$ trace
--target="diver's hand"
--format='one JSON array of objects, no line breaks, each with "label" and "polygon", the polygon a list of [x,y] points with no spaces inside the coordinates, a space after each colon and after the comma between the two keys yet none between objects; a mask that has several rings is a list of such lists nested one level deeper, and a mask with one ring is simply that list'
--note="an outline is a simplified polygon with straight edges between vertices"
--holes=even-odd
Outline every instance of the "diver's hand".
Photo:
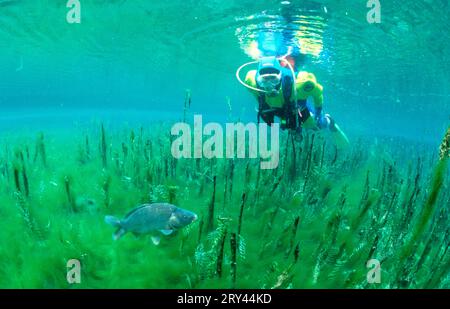
[{"label": "diver's hand", "polygon": [[316,108],[315,111],[314,118],[316,123],[319,128],[323,127],[322,126],[322,108]]},{"label": "diver's hand", "polygon": [[319,120],[321,118],[322,114],[322,108],[315,108],[315,112],[314,115],[316,120]]}]

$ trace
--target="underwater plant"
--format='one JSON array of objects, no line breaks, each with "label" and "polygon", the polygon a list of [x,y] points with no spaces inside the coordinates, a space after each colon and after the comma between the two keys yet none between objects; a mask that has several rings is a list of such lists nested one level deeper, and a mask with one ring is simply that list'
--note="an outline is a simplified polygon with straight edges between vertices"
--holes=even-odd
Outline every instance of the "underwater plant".
[{"label": "underwater plant", "polygon": [[[28,156],[25,145],[5,144],[0,153],[0,211],[4,227],[0,231],[0,257],[11,262],[0,271],[0,288],[27,287],[65,288],[70,286],[65,279],[65,262],[74,258],[81,261],[83,281],[75,287],[88,288],[348,288],[396,287],[405,288],[448,288],[450,284],[448,264],[450,184],[448,170],[449,130],[441,145],[437,162],[438,149],[410,152],[416,145],[385,143],[375,145],[369,140],[360,139],[346,152],[339,152],[317,134],[306,135],[300,143],[287,134],[281,136],[280,166],[273,170],[261,170],[258,159],[175,159],[171,156],[169,127],[164,124],[154,124],[147,128],[114,131],[101,124],[99,128],[79,133],[79,141],[72,144],[63,137],[53,137],[44,141],[42,132],[38,137],[35,156]],[[106,214],[124,214],[141,203],[168,202],[199,214],[199,220],[184,230],[172,233],[159,247],[149,246],[149,239],[126,234],[120,242],[112,242],[110,228],[102,221]],[[368,283],[366,263],[372,259],[379,260],[381,269],[381,283]],[[407,160],[403,159],[405,154],[418,153]],[[98,152],[91,148],[95,144],[99,145]]]}]

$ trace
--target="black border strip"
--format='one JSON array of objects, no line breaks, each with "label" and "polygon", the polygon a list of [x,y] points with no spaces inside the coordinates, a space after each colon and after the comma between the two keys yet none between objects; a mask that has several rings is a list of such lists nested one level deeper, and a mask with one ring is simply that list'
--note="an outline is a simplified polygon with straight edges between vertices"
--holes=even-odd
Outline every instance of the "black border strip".
[{"label": "black border strip", "polygon": [[[210,297],[208,307],[215,305],[224,306],[236,304],[247,305],[275,305],[281,308],[287,307],[294,308],[317,308],[322,305],[331,305],[332,307],[349,306],[355,305],[360,308],[375,307],[382,308],[394,306],[399,303],[403,308],[407,303],[429,305],[435,302],[446,304],[450,301],[448,290],[380,290],[376,289],[364,290],[120,290],[93,290],[73,289],[71,290],[0,290],[0,304],[20,305],[19,304],[36,306],[49,305],[55,305],[59,308],[75,307],[80,308],[113,306],[146,308],[162,305],[183,306],[185,301],[190,301],[194,299],[202,303],[195,303],[199,307],[207,307],[204,302],[206,297]],[[238,302],[237,296],[230,297],[232,295],[241,295]],[[242,301],[245,294],[247,301]],[[177,303],[183,299],[183,304]]]}]

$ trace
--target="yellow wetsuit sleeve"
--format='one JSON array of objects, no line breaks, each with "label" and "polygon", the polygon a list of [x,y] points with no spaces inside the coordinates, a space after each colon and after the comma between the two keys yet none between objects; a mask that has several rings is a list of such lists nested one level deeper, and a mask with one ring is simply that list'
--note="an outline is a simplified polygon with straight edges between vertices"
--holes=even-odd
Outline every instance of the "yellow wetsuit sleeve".
[{"label": "yellow wetsuit sleeve", "polygon": [[303,71],[298,73],[296,81],[296,85],[297,95],[298,99],[302,100],[306,100],[308,97],[312,97],[314,102],[314,108],[321,108],[323,104],[323,87],[318,83],[314,74],[307,72]]},{"label": "yellow wetsuit sleeve", "polygon": [[323,86],[318,83],[316,83],[316,86],[314,90],[312,95],[314,100],[314,104],[315,108],[321,108],[323,104]]},{"label": "yellow wetsuit sleeve", "polygon": [[[244,83],[250,86],[256,88],[256,70],[251,70],[247,72]],[[253,93],[253,94],[257,94],[256,91],[249,89],[249,91]]]}]

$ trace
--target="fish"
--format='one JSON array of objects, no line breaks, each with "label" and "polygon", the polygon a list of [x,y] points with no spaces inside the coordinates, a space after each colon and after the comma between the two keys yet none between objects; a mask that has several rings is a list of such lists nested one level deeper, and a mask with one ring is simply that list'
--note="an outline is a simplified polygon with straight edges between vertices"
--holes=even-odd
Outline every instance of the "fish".
[{"label": "fish", "polygon": [[160,242],[160,237],[156,235],[158,231],[167,236],[197,220],[198,216],[194,213],[188,210],[183,209],[168,203],[154,203],[150,204],[144,204],[139,206],[131,211],[121,220],[116,217],[109,215],[105,216],[105,222],[118,229],[113,233],[113,240],[118,240],[128,232],[132,233],[136,236],[151,234],[152,242],[157,246]]}]

